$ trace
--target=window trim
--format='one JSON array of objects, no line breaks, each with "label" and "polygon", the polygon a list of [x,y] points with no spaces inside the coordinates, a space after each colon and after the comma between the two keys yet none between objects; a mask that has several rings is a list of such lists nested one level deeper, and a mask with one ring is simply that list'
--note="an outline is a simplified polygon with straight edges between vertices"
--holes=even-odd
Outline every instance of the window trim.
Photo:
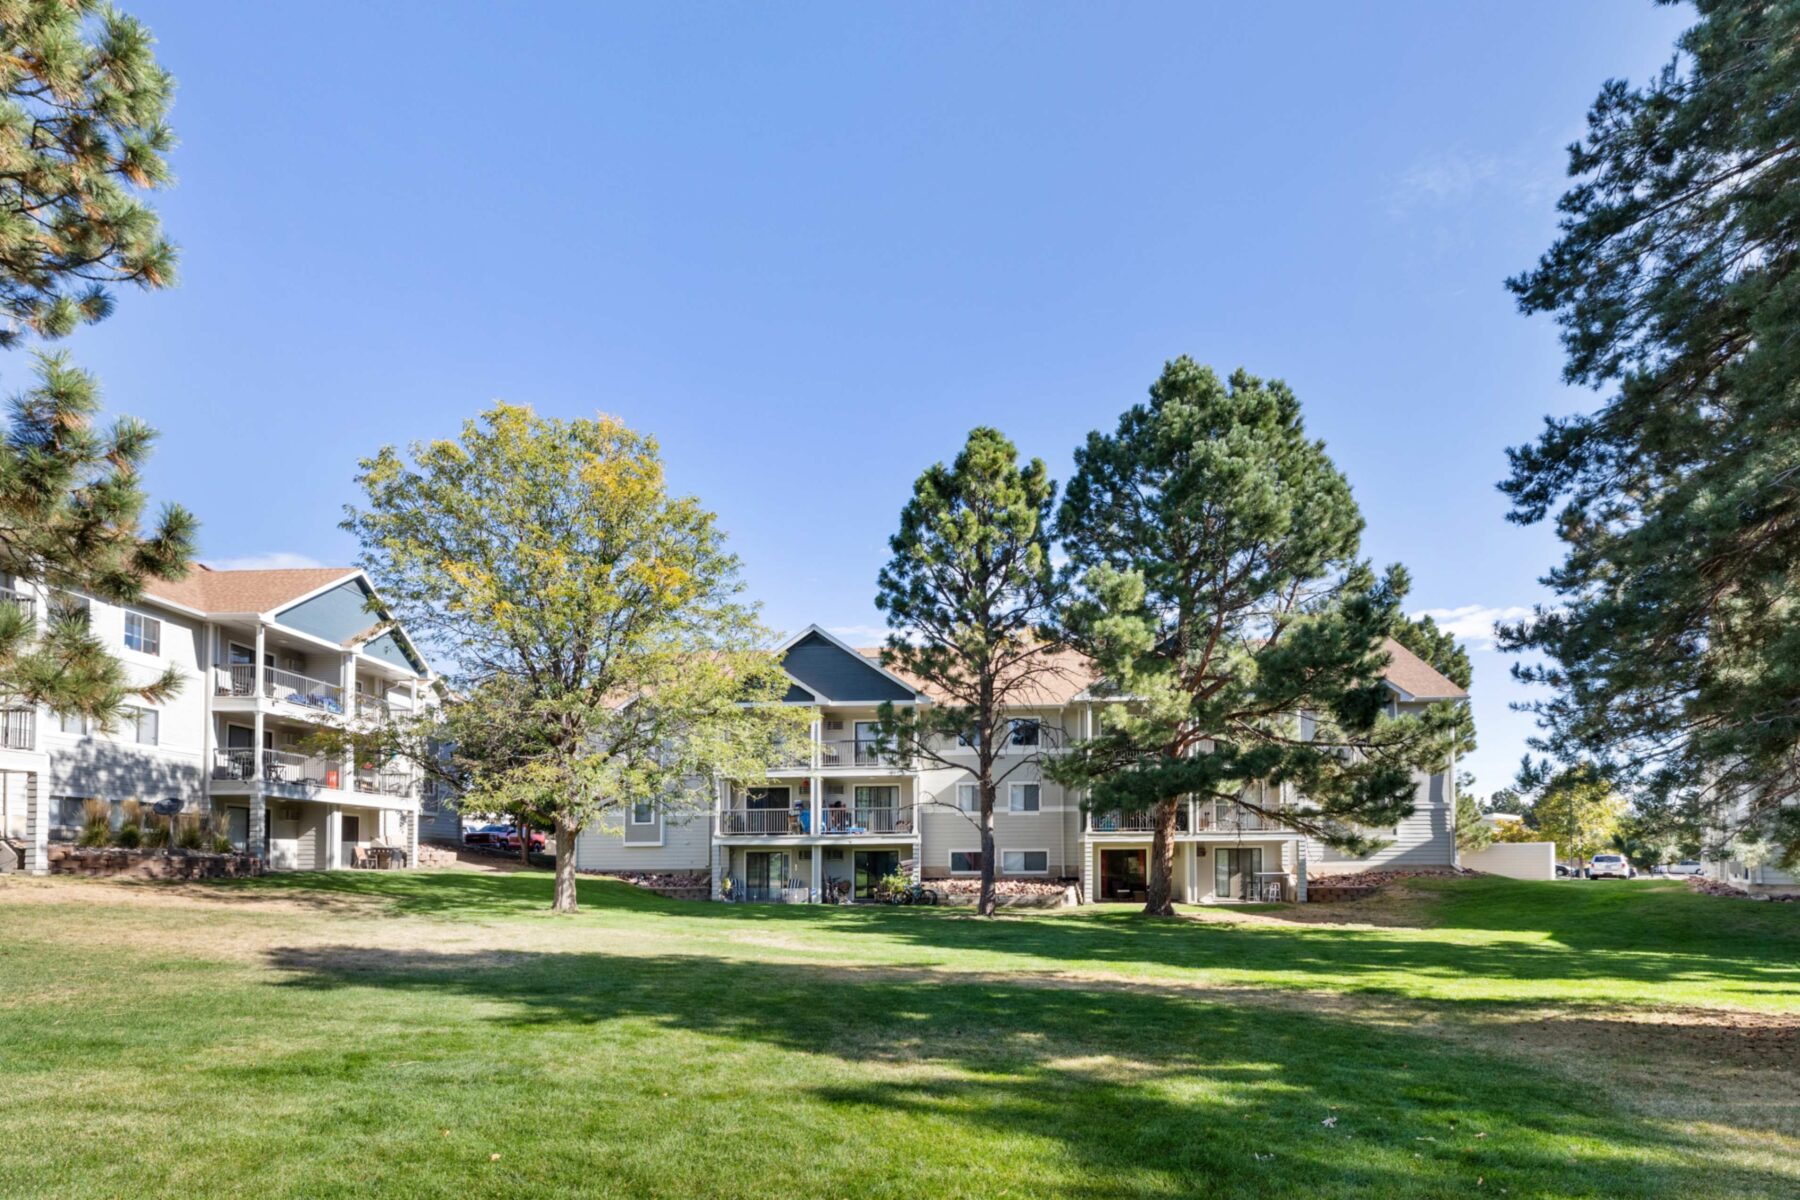
[{"label": "window trim", "polygon": [[[123,645],[134,652],[151,657],[161,657],[161,635],[163,624],[162,619],[128,608],[124,615]],[[132,627],[134,619],[138,624],[138,645],[132,645],[133,632]]]},{"label": "window trim", "polygon": [[[1009,719],[1005,743],[1002,748],[1002,753],[1031,753],[1040,750],[1043,744],[1043,721],[1041,717],[1019,717]],[[1022,726],[1030,726],[1036,729],[1036,737],[1030,743],[1021,743],[1017,741],[1018,733]]]},{"label": "window trim", "polygon": [[[1013,848],[1001,850],[1000,872],[1005,878],[1019,877],[1042,876],[1046,877],[1050,874],[1048,852],[1047,848]],[[1043,870],[1031,870],[1025,869],[1013,870],[1004,866],[1007,854],[1041,854],[1045,857]]]},{"label": "window trim", "polygon": [[[1010,814],[1027,815],[1037,815],[1043,813],[1042,790],[1042,781],[1027,781],[1011,781],[1008,786],[1008,803],[1006,811]],[[1037,805],[1033,808],[1020,807],[1017,799],[1020,789],[1028,787],[1037,788]]]},{"label": "window trim", "polygon": [[[127,705],[124,710],[130,715],[128,727],[130,732],[129,741],[133,744],[155,746],[160,745],[160,711],[152,707]],[[153,720],[153,735],[147,742],[143,736],[143,717],[148,714]]]},{"label": "window trim", "polygon": [[[978,815],[980,811],[980,786],[979,781],[960,781],[955,784],[954,805],[955,810],[967,814],[973,814]],[[963,798],[965,788],[969,794],[969,802],[965,805]]]},{"label": "window trim", "polygon": [[[982,868],[979,860],[981,853],[980,849],[949,849],[946,861],[949,872],[952,876],[963,876],[980,875]],[[972,868],[957,868],[956,861],[958,855],[973,856],[977,861]]]}]

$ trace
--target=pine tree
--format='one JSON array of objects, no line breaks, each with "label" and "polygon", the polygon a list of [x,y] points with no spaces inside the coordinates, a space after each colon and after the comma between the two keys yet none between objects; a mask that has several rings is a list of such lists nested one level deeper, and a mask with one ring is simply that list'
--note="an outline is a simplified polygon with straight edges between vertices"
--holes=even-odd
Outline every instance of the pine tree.
[{"label": "pine tree", "polygon": [[173,283],[176,254],[163,236],[157,215],[136,193],[165,186],[171,179],[164,156],[174,143],[165,119],[175,82],[153,57],[154,39],[141,23],[98,0],[0,0],[0,318],[0,346],[16,345],[26,334],[55,338],[109,315],[114,304],[108,286],[126,282],[153,289]]},{"label": "pine tree", "polygon": [[[980,914],[991,917],[995,909],[994,808],[998,784],[1038,754],[1007,754],[1014,733],[1005,712],[1029,700],[1059,667],[1042,631],[1052,617],[1055,587],[1047,540],[1055,488],[1041,459],[1019,467],[1015,446],[996,429],[974,428],[952,466],[936,463],[919,477],[889,545],[894,555],[879,574],[877,602],[892,630],[883,652],[884,661],[923,683],[939,702],[924,707],[881,706],[879,737],[897,756],[962,770],[964,752],[975,756],[981,860]],[[1003,753],[1010,765],[998,771]]]},{"label": "pine tree", "polygon": [[88,627],[86,611],[74,592],[118,603],[137,601],[147,577],[178,578],[187,572],[195,526],[192,516],[176,506],[165,507],[153,531],[140,532],[147,501],[138,473],[151,448],[154,434],[139,422],[123,418],[104,431],[93,427],[99,404],[94,379],[58,354],[39,356],[39,385],[13,398],[0,442],[0,575],[37,582],[54,589],[43,620],[21,603],[0,603],[0,693],[11,703],[42,704],[58,712],[83,715],[105,729],[115,724],[127,699],[162,703],[180,687],[181,677],[173,668],[149,685],[136,683]]},{"label": "pine tree", "polygon": [[[1423,716],[1388,716],[1382,643],[1399,618],[1407,576],[1396,566],[1379,578],[1357,556],[1363,523],[1347,482],[1303,427],[1298,401],[1285,385],[1237,372],[1227,383],[1186,357],[1168,363],[1145,403],[1124,412],[1113,434],[1090,433],[1056,520],[1076,586],[1062,623],[1069,642],[1091,657],[1122,702],[1110,706],[1100,733],[1051,764],[1052,774],[1070,785],[1087,787],[1093,812],[1149,812],[1154,818],[1147,913],[1172,912],[1174,837],[1182,799],[1241,800],[1246,808],[1345,849],[1362,852],[1375,844],[1362,827],[1392,826],[1412,810],[1414,768],[1442,768],[1455,715],[1444,705]],[[1249,790],[1259,782],[1292,786],[1297,802],[1277,809]]]},{"label": "pine tree", "polygon": [[1536,704],[1544,748],[1563,762],[1589,761],[1632,792],[1641,808],[1678,816],[1687,829],[1775,840],[1800,858],[1800,508],[1800,190],[1800,6],[1735,0],[1699,0],[1700,21],[1680,38],[1676,58],[1645,88],[1609,81],[1590,111],[1586,138],[1571,148],[1560,236],[1534,269],[1509,282],[1524,313],[1554,313],[1567,354],[1565,379],[1610,392],[1596,410],[1549,421],[1535,444],[1512,451],[1511,520],[1529,524],[1553,517],[1566,557],[1545,579],[1557,601],[1504,633],[1507,647],[1543,656],[1543,665],[1519,664],[1514,673],[1552,693]]}]

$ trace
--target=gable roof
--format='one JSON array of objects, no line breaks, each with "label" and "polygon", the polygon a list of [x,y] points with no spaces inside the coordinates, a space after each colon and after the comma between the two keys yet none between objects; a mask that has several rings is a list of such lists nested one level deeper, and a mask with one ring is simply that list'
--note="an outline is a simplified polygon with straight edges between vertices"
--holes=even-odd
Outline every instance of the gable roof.
[{"label": "gable roof", "polygon": [[1456,684],[1399,642],[1390,637],[1384,640],[1384,648],[1390,656],[1389,664],[1383,675],[1385,681],[1414,700],[1427,701],[1466,699],[1469,692]]},{"label": "gable roof", "polygon": [[782,657],[783,668],[796,685],[785,698],[787,702],[876,703],[883,701],[915,702],[920,693],[914,683],[891,671],[815,624],[797,634],[775,649]]},{"label": "gable roof", "polygon": [[195,562],[187,576],[180,580],[153,580],[145,585],[145,595],[204,613],[256,613],[267,612],[338,582],[358,576],[361,572],[348,567],[293,568],[258,570],[215,570]]},{"label": "gable roof", "polygon": [[[1092,662],[1077,652],[1063,648],[1046,655],[1045,669],[1013,703],[1019,707],[1060,707],[1081,698],[1100,678]],[[1411,700],[1424,701],[1467,699],[1468,693],[1393,638],[1383,641],[1390,662],[1383,674],[1384,681]],[[908,681],[922,693],[939,703],[945,699],[919,679]],[[858,653],[878,663],[882,651],[877,647],[862,647]],[[889,673],[904,677],[904,673],[896,670]]]}]

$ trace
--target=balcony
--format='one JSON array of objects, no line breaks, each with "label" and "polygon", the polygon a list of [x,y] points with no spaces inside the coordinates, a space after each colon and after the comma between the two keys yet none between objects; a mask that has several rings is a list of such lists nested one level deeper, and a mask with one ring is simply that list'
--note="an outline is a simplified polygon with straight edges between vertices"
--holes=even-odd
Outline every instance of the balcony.
[{"label": "balcony", "polygon": [[366,693],[357,693],[354,698],[355,702],[354,710],[357,717],[370,721],[385,722],[408,717],[414,712],[410,705],[396,703],[390,700]]},{"label": "balcony", "polygon": [[[913,834],[913,809],[909,806],[857,807],[843,806],[838,808],[824,807],[818,814],[818,835],[825,836],[891,835],[909,837]],[[737,809],[718,811],[718,831],[720,836],[811,836],[814,814],[810,808]]]},{"label": "balcony", "polygon": [[35,613],[36,600],[33,596],[8,588],[0,588],[0,604],[8,604],[22,611],[28,621],[32,619]]},{"label": "balcony", "polygon": [[265,750],[260,752],[260,769],[258,752],[247,747],[215,750],[212,771],[213,780],[249,782],[259,777],[267,783],[318,788],[337,788],[341,777],[341,766],[334,760],[287,751]]},{"label": "balcony", "polygon": [[1282,828],[1279,824],[1260,813],[1249,810],[1230,802],[1219,802],[1215,804],[1202,803],[1197,805],[1198,829],[1203,832],[1226,832],[1230,833],[1275,830]]},{"label": "balcony", "polygon": [[[262,696],[266,698],[333,714],[344,713],[344,690],[340,685],[289,671],[266,667],[262,671]],[[257,695],[257,670],[253,664],[234,664],[213,669],[215,694],[220,696],[251,697]]]},{"label": "balcony", "polygon": [[819,768],[854,767],[905,767],[904,762],[895,762],[891,746],[886,753],[879,751],[877,742],[866,739],[838,739],[821,741],[817,744]]},{"label": "balcony", "polygon": [[0,712],[0,749],[30,751],[35,749],[35,711],[28,709],[9,709]]},{"label": "balcony", "polygon": [[[1127,813],[1088,814],[1088,830],[1092,833],[1130,833],[1153,834],[1155,830],[1155,815],[1147,812]],[[1188,805],[1184,804],[1177,810],[1176,832],[1183,833],[1190,832],[1190,813]]]},{"label": "balcony", "polygon": [[354,775],[354,788],[357,792],[401,797],[411,795],[413,788],[413,779],[409,772],[387,768],[358,768]]}]

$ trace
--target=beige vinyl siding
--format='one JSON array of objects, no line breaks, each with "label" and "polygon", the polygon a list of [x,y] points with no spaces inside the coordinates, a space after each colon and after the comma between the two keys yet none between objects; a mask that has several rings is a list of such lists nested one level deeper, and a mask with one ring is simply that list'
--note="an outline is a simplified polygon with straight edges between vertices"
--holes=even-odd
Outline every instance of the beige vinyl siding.
[{"label": "beige vinyl siding", "polygon": [[[1044,850],[1048,856],[1048,874],[1028,877],[1053,879],[1078,873],[1080,854],[1078,812],[1069,792],[1042,777],[1036,763],[1022,766],[999,785],[995,816],[996,852],[1008,850]],[[921,773],[920,788],[927,805],[921,809],[922,873],[927,879],[948,877],[950,851],[979,851],[980,833],[973,814],[965,815],[954,808],[958,783],[973,781],[972,771],[937,768]],[[1008,812],[1009,784],[1016,782],[1039,785],[1040,810],[1035,813]]]},{"label": "beige vinyl siding", "polygon": [[627,814],[610,814],[578,835],[576,843],[576,869],[586,871],[696,871],[710,869],[712,822],[711,811],[658,814],[660,845],[644,837],[644,827],[639,827],[636,838],[631,837]]},{"label": "beige vinyl siding", "polygon": [[1352,856],[1309,838],[1307,845],[1308,868],[1310,873],[1334,873],[1381,867],[1453,866],[1455,862],[1454,823],[1450,800],[1450,780],[1446,771],[1430,775],[1416,775],[1417,785],[1414,812],[1395,828],[1372,830],[1373,834],[1387,840],[1388,845],[1368,856]]}]

